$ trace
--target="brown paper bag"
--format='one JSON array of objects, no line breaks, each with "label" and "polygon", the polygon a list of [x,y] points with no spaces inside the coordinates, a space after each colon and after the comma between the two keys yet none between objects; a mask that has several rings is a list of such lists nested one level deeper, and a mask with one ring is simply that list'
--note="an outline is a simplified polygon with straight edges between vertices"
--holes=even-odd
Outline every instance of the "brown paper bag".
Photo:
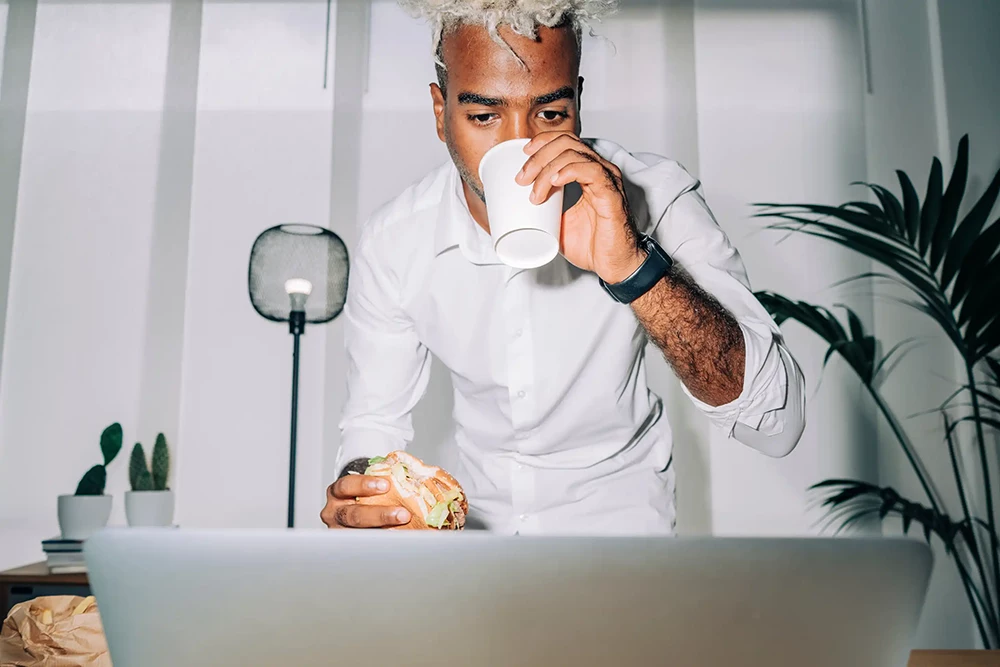
[{"label": "brown paper bag", "polygon": [[0,629],[0,667],[112,667],[100,617],[93,597],[85,598],[78,596],[47,596],[14,605]]}]

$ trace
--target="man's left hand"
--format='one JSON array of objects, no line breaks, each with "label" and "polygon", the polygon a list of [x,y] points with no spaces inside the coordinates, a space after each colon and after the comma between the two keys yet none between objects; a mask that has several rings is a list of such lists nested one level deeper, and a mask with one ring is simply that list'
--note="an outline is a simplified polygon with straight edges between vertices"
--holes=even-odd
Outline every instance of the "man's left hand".
[{"label": "man's left hand", "polygon": [[581,186],[581,199],[562,215],[560,252],[573,264],[582,269],[594,272],[608,284],[618,283],[630,276],[645,260],[645,252],[637,246],[638,234],[630,212],[620,168],[603,158],[571,132],[540,132],[525,147],[525,153],[530,156],[516,180],[521,185],[534,184],[530,200],[537,204],[545,201],[553,189],[575,182]]}]

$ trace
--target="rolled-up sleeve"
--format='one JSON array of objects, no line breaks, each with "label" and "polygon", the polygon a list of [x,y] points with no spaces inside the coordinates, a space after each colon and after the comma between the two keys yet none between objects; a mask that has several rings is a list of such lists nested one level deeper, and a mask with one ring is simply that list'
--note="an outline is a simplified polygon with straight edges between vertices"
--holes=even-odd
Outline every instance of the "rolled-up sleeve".
[{"label": "rolled-up sleeve", "polygon": [[413,438],[411,411],[426,391],[431,365],[431,353],[418,339],[412,321],[400,305],[398,281],[391,271],[389,263],[380,257],[378,240],[365,230],[354,255],[345,309],[345,339],[347,363],[347,399],[340,423],[341,442],[336,461],[337,472],[355,458],[367,458],[406,448]]},{"label": "rolled-up sleeve", "polygon": [[769,456],[779,457],[787,455],[796,445],[804,428],[804,380],[800,369],[786,347],[779,329],[767,311],[753,295],[742,259],[714,218],[698,189],[698,182],[693,180],[677,193],[662,193],[664,197],[651,197],[650,232],[680,267],[703,289],[714,297],[734,316],[740,327],[745,345],[745,371],[742,391],[736,399],[724,405],[712,406],[694,397],[682,383],[683,390],[698,408],[730,437]]}]

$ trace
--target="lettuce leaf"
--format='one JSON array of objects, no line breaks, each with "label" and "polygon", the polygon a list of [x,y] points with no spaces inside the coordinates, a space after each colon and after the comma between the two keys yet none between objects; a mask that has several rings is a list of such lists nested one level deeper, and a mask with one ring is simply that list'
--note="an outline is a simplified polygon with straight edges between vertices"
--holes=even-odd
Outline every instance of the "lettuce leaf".
[{"label": "lettuce leaf", "polygon": [[428,514],[426,520],[427,525],[436,528],[440,528],[446,524],[449,513],[449,507],[447,502],[438,502],[431,510]]},{"label": "lettuce leaf", "polygon": [[401,463],[394,463],[391,468],[390,471],[392,475],[399,484],[404,484],[407,478],[407,472],[405,466]]}]

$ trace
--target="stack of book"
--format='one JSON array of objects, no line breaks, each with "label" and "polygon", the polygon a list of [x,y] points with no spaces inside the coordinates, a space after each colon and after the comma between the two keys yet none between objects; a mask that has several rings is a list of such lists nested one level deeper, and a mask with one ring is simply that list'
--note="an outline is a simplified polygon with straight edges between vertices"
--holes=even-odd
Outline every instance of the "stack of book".
[{"label": "stack of book", "polygon": [[56,537],[42,541],[42,548],[46,555],[48,567],[51,573],[86,573],[87,569],[83,553],[83,540],[68,540]]}]

